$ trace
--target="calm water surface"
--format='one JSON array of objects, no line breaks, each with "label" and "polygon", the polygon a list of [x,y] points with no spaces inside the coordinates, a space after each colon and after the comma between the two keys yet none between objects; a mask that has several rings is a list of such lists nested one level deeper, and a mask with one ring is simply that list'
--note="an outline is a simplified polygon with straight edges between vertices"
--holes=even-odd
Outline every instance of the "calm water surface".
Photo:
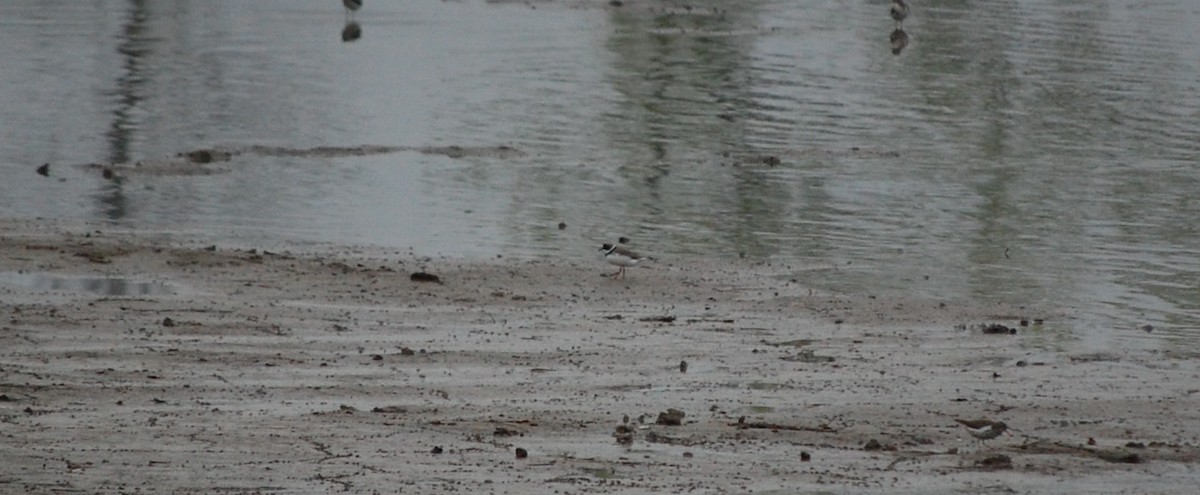
[{"label": "calm water surface", "polygon": [[[76,1],[6,0],[0,4],[0,109],[0,206],[5,216],[96,220],[129,227],[201,231],[236,242],[370,243],[423,253],[470,257],[591,257],[599,243],[624,234],[660,257],[764,260],[820,289],[1059,308],[1070,316],[1058,324],[1072,339],[1098,347],[1132,345],[1190,351],[1200,339],[1200,28],[1200,3],[1192,0],[1064,2],[1028,1],[921,1],[903,27],[911,43],[897,56],[888,47],[893,25],[885,1],[774,0],[688,3],[630,2],[617,9],[603,1],[533,2],[372,1],[355,16],[363,37],[344,44],[345,14],[337,0]],[[523,157],[449,156],[413,152],[322,156],[239,155],[210,175],[131,174],[115,182],[82,164],[156,160],[197,148],[267,146],[295,149],[360,146],[512,146]],[[52,163],[50,178],[33,173],[41,163]]]}]

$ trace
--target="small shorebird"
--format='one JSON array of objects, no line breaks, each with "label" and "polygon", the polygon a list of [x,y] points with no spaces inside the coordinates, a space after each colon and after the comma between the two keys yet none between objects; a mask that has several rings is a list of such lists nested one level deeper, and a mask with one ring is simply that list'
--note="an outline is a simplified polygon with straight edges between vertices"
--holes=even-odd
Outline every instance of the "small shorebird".
[{"label": "small shorebird", "polygon": [[894,55],[899,55],[905,47],[907,47],[909,40],[908,34],[903,29],[897,28],[891,33],[889,37],[891,50]]},{"label": "small shorebird", "polygon": [[909,7],[904,0],[893,0],[891,5],[890,12],[891,17],[896,21],[897,25],[901,24],[909,14]]},{"label": "small shorebird", "polygon": [[360,9],[363,5],[363,0],[343,0],[343,4],[347,10],[347,14],[348,16],[352,13]]},{"label": "small shorebird", "polygon": [[362,37],[362,29],[360,24],[354,21],[348,21],[341,32],[341,38],[343,42],[353,42]]},{"label": "small shorebird", "polygon": [[625,270],[628,267],[634,266],[643,260],[650,259],[631,250],[612,244],[606,243],[601,246],[600,251],[604,252],[605,260],[609,263],[619,267],[619,271],[610,276],[624,278]]},{"label": "small shorebird", "polygon": [[983,419],[975,420],[969,420],[955,419],[955,421],[966,427],[969,434],[984,443],[988,440],[996,438],[1005,432],[1008,428],[1006,424],[1002,422],[992,421]]}]

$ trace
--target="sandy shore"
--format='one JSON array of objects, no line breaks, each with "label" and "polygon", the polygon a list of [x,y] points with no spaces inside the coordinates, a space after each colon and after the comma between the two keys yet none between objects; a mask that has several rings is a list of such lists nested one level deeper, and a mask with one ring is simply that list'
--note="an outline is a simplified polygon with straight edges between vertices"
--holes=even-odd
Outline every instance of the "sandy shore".
[{"label": "sandy shore", "polygon": [[[212,245],[194,236],[108,230],[104,227],[6,219],[0,229],[0,493],[799,493],[1193,493],[1200,476],[1200,409],[1197,356],[1145,351],[1076,352],[1055,324],[1054,308],[1001,308],[950,301],[897,300],[813,293],[781,268],[677,259],[631,270],[626,281],[600,277],[611,268],[597,261],[422,259],[409,254],[350,247],[314,252]],[[1005,421],[1011,432],[982,445],[952,419],[980,417]],[[995,322],[1016,327],[1017,334],[987,335],[976,325]],[[680,425],[654,424],[668,408],[684,412]],[[416,270],[436,274],[441,283],[411,281]],[[1045,325],[1019,326],[1020,316],[1046,318]]]}]

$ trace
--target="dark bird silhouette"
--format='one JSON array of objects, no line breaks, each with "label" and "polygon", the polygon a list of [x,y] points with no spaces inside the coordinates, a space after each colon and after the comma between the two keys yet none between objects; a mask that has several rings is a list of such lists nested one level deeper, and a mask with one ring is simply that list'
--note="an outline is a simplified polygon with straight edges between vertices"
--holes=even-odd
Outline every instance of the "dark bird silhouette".
[{"label": "dark bird silhouette", "polygon": [[346,13],[348,18],[352,16],[354,12],[362,8],[363,4],[363,0],[343,0],[343,4],[347,11]]},{"label": "dark bird silhouette", "polygon": [[898,28],[891,32],[889,37],[891,50],[894,55],[899,55],[904,48],[908,46],[909,38],[907,32],[902,29]]},{"label": "dark bird silhouette", "polygon": [[898,27],[906,19],[909,14],[909,7],[904,0],[893,0],[890,10],[890,15],[896,22]]},{"label": "dark bird silhouette", "polygon": [[358,40],[362,35],[362,29],[358,22],[351,21],[347,23],[341,33],[342,42],[352,42]]}]

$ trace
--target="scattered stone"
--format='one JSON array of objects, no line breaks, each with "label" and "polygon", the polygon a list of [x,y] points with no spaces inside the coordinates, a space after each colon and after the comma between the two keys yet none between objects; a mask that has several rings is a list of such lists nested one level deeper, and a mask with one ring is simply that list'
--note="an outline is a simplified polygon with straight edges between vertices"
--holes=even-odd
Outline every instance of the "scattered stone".
[{"label": "scattered stone", "polygon": [[36,168],[37,175],[38,174],[42,176],[48,176],[49,167],[49,163],[46,163]]},{"label": "scattered stone", "polygon": [[402,347],[401,350],[401,355],[404,356],[412,356],[416,354],[416,352],[410,348],[406,347]]},{"label": "scattered stone", "polygon": [[800,454],[800,460],[803,462],[810,462],[811,460],[811,455],[810,453],[806,451],[802,451]]},{"label": "scattered stone", "polygon": [[835,361],[835,358],[831,356],[824,356],[816,355],[814,350],[810,349],[802,349],[796,354],[783,356],[778,359],[789,362],[798,362],[812,364],[831,363]]},{"label": "scattered stone", "polygon": [[883,445],[876,439],[871,439],[863,446],[863,450],[870,451],[878,451],[883,449]]},{"label": "scattered stone", "polygon": [[627,425],[623,424],[617,426],[614,431],[613,436],[616,440],[618,444],[627,445],[632,444],[635,430]]},{"label": "scattered stone", "polygon": [[176,323],[172,318],[168,317],[164,317],[161,322],[162,327],[173,327],[177,324]]},{"label": "scattered stone", "polygon": [[1095,352],[1068,356],[1068,359],[1072,362],[1120,362],[1120,357],[1114,353],[1102,352]]},{"label": "scattered stone", "polygon": [[993,323],[982,326],[982,332],[985,334],[1016,334],[1017,332],[1016,328],[1012,328],[998,323]]},{"label": "scattered stone", "polygon": [[377,406],[371,409],[371,413],[390,414],[397,414],[406,413],[407,409],[402,406],[396,405],[389,405],[385,406]]},{"label": "scattered stone", "polygon": [[685,458],[689,458],[689,459],[694,457],[694,455],[693,453],[689,451],[686,451],[681,455]]},{"label": "scattered stone", "polygon": [[656,316],[640,318],[639,321],[644,322],[651,322],[670,323],[675,321],[676,317],[672,315],[664,315],[660,316]]},{"label": "scattered stone", "polygon": [[688,364],[686,360],[682,360],[679,364],[679,371],[682,373],[686,373],[688,368]]},{"label": "scattered stone", "polygon": [[108,264],[112,261],[100,253],[92,252],[82,252],[75,255],[86,259],[90,262],[100,264]]},{"label": "scattered stone", "polygon": [[410,275],[410,280],[416,282],[424,282],[441,283],[440,278],[436,275],[424,272],[415,272]]},{"label": "scattered stone", "polygon": [[567,228],[567,224],[564,222],[559,222],[557,225],[558,230],[564,230]]},{"label": "scattered stone", "polygon": [[678,426],[682,424],[682,421],[685,416],[685,412],[671,408],[666,411],[659,413],[655,423],[659,425]]},{"label": "scattered stone", "polygon": [[231,152],[208,149],[200,149],[178,154],[177,156],[184,158],[193,163],[204,164],[220,161],[229,161],[233,155]]},{"label": "scattered stone", "polygon": [[373,356],[372,354],[372,360],[375,361],[380,361],[384,359],[382,355],[378,354],[374,354]]},{"label": "scattered stone", "polygon": [[497,427],[493,432],[494,436],[504,437],[511,436],[518,436],[523,435],[518,431],[503,427]]},{"label": "scattered stone", "polygon": [[1138,454],[1116,449],[1106,449],[1104,450],[1099,450],[1095,452],[1096,457],[1111,463],[1120,463],[1135,464],[1143,462]]},{"label": "scattered stone", "polygon": [[1139,328],[1145,332],[1149,333],[1153,332],[1154,328],[1153,325],[1147,324],[1144,325]]},{"label": "scattered stone", "polygon": [[431,454],[438,455],[438,454],[442,454],[445,450],[440,446],[436,446],[432,449],[431,450]]},{"label": "scattered stone", "polygon": [[1142,449],[1147,448],[1145,444],[1141,442],[1132,442],[1132,441],[1125,444],[1125,447],[1130,448]]},{"label": "scattered stone", "polygon": [[982,469],[995,470],[1012,469],[1012,461],[1009,456],[1002,454],[992,454],[976,462],[976,465]]},{"label": "scattered stone", "polygon": [[528,457],[528,453],[526,449],[519,447],[515,449],[515,455],[516,459],[525,459]]}]

